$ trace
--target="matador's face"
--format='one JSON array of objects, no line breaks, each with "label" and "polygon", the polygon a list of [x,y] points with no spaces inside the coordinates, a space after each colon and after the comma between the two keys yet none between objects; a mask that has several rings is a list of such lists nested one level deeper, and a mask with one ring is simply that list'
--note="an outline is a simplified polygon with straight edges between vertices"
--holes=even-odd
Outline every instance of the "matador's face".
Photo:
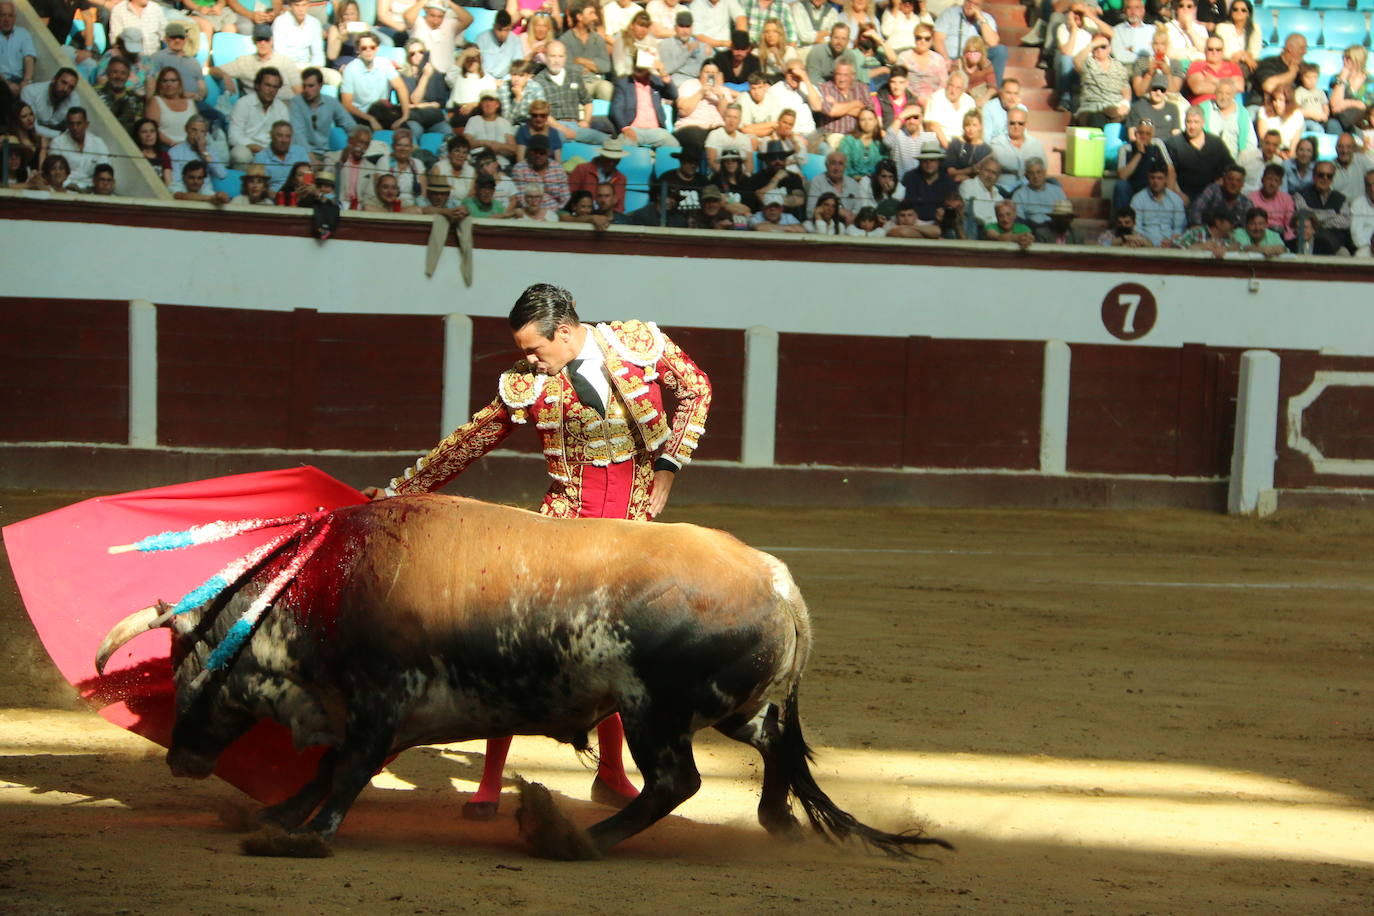
[{"label": "matador's face", "polygon": [[580,327],[561,323],[556,329],[552,338],[545,337],[535,323],[529,323],[513,333],[516,346],[537,371],[546,375],[556,375],[579,353],[581,342],[576,332]]}]

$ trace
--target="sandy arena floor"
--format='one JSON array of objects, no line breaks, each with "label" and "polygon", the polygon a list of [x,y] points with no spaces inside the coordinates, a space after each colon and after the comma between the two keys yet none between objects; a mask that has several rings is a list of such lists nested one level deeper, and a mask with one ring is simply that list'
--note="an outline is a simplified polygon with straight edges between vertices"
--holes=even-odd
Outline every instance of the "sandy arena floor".
[{"label": "sandy arena floor", "polygon": [[[409,750],[359,798],[329,860],[251,860],[217,820],[216,807],[241,796],[222,783],[174,781],[154,746],[111,726],[76,702],[37,644],[4,563],[0,596],[0,909],[29,913],[292,912],[832,913],[842,911],[1016,913],[1368,913],[1374,888],[1374,515],[1290,512],[1260,523],[1190,512],[822,511],[691,507],[669,517],[723,528],[784,558],[800,583],[816,623],[816,647],[801,698],[820,783],[841,806],[886,829],[920,823],[961,850],[927,862],[896,862],[818,843],[780,845],[754,822],[759,769],[752,751],[705,732],[696,743],[704,788],[678,812],[597,864],[552,863],[529,857],[515,835],[513,790],[496,822],[462,822],[458,810],[480,771],[481,743]],[[530,737],[515,741],[508,772],[547,784],[577,821],[590,824],[607,812],[585,801],[591,777],[569,748]],[[28,517],[90,494],[0,494],[0,524]]]}]

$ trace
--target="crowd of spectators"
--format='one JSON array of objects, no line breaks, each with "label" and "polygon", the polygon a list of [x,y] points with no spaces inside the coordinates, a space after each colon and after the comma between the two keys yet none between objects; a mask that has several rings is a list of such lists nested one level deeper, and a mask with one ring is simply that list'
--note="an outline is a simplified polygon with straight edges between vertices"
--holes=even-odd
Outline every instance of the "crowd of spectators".
[{"label": "crowd of spectators", "polygon": [[[49,81],[33,80],[33,39],[16,24],[13,5],[0,0],[0,47],[7,182],[62,193],[108,187],[110,154],[72,93],[84,77],[178,199],[531,220],[862,236],[982,239],[1028,244],[1088,244],[1371,255],[1374,160],[1367,151],[1374,89],[1363,46],[1350,47],[1341,74],[1322,88],[1300,33],[1267,50],[1249,1],[1030,0],[1038,44],[1058,102],[1079,126],[1123,125],[1109,227],[1085,240],[1047,139],[1036,135],[995,19],[975,0],[614,0],[508,0],[475,35],[473,9],[455,0],[383,0],[369,23],[354,0],[39,0],[38,10],[74,58]],[[234,31],[251,39],[252,52],[202,67],[194,46]],[[659,164],[630,184],[620,164],[645,148]],[[1337,134],[1334,160],[1320,160],[1312,132]],[[92,40],[98,21],[111,39],[103,54]],[[217,189],[237,172],[237,196]]]}]

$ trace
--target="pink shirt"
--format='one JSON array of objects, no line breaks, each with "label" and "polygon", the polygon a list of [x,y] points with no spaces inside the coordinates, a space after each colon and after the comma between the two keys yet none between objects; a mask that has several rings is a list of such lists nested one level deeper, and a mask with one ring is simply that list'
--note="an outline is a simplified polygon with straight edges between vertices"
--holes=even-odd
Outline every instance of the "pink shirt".
[{"label": "pink shirt", "polygon": [[636,114],[634,120],[629,126],[633,128],[656,128],[660,126],[654,107],[652,85],[647,82],[643,83],[633,81],[636,91]]},{"label": "pink shirt", "polygon": [[1283,190],[1279,190],[1273,198],[1262,197],[1262,188],[1250,193],[1249,198],[1255,206],[1265,210],[1268,215],[1269,227],[1277,232],[1286,240],[1294,239],[1293,219],[1295,212],[1295,204],[1291,196]]}]

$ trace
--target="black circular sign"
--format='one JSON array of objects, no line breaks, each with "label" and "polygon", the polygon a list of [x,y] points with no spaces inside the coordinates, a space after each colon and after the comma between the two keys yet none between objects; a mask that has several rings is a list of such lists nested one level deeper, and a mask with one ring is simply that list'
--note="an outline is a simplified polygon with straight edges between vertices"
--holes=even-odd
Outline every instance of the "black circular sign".
[{"label": "black circular sign", "polygon": [[1127,282],[1113,287],[1104,297],[1101,308],[1101,316],[1104,328],[1116,338],[1124,340],[1134,340],[1144,337],[1154,327],[1157,316],[1157,305],[1153,294],[1145,287],[1137,283]]}]

